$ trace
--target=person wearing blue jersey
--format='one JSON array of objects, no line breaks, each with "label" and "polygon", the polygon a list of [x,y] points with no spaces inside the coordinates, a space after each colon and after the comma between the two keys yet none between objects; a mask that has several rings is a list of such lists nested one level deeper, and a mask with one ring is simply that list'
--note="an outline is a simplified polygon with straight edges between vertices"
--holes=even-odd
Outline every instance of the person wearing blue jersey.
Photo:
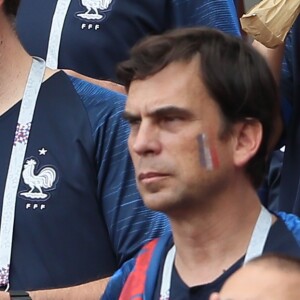
[{"label": "person wearing blue jersey", "polygon": [[124,116],[131,126],[128,144],[135,168],[137,185],[147,207],[164,212],[170,219],[172,232],[146,244],[136,257],[126,263],[112,276],[102,299],[200,299],[207,300],[211,293],[219,291],[225,280],[245,263],[263,253],[280,253],[300,257],[300,248],[296,239],[280,217],[271,213],[262,206],[256,191],[264,176],[267,156],[274,141],[279,136],[280,128],[274,120],[279,119],[279,104],[276,82],[264,58],[242,39],[209,28],[178,29],[162,35],[149,37],[133,48],[129,59],[120,65],[119,74],[128,92]]},{"label": "person wearing blue jersey", "polygon": [[16,23],[17,32],[23,44],[30,54],[44,58],[49,67],[74,70],[79,73],[92,78],[116,81],[116,65],[127,58],[130,48],[139,40],[147,35],[156,34],[178,27],[205,26],[213,27],[235,35],[239,35],[239,25],[233,0],[135,0],[131,1],[125,0],[33,0],[22,0],[17,16]]},{"label": "person wearing blue jersey", "polygon": [[[296,1],[283,3],[269,1],[260,17],[260,24],[251,24],[249,31],[253,38],[258,38],[265,46],[260,45],[255,39],[253,44],[266,58],[280,87],[280,95],[281,113],[283,118],[284,130],[279,145],[280,150],[275,151],[272,156],[267,182],[266,190],[265,204],[274,211],[283,211],[300,216],[300,204],[299,189],[300,177],[299,168],[300,164],[299,155],[300,144],[299,133],[299,122],[300,108],[298,99],[300,94],[300,18],[297,11]],[[271,49],[270,36],[281,37],[275,45],[274,41]],[[261,27],[268,28],[269,36],[260,35]],[[266,22],[267,17],[263,15],[272,16],[273,22]],[[280,20],[279,26],[275,19]],[[277,5],[282,5],[279,11]]]},{"label": "person wearing blue jersey", "polygon": [[[129,129],[122,117],[125,101],[124,96],[69,76],[63,72],[47,69],[42,59],[30,56],[24,49],[18,39],[14,27],[14,20],[19,0],[0,0],[0,135],[1,139],[0,156],[0,196],[1,202],[0,220],[0,287],[9,291],[11,299],[98,299],[106,283],[100,280],[109,276],[123,263],[135,255],[145,242],[170,229],[166,218],[145,208],[135,185],[134,170],[127,149],[127,138]],[[2,291],[0,295],[0,299],[9,299],[9,293]],[[30,291],[29,295],[19,290]]]},{"label": "person wearing blue jersey", "polygon": [[[285,134],[283,137],[283,143],[285,146],[284,153],[279,151],[275,155],[273,161],[273,179],[270,175],[270,180],[272,187],[269,199],[271,207],[276,211],[280,210],[295,214],[300,216],[300,198],[299,194],[300,180],[300,166],[299,153],[300,149],[299,126],[300,106],[299,102],[300,92],[300,17],[298,17],[288,35],[285,42],[285,50],[283,60],[281,78],[282,111],[285,121]],[[276,60],[272,63],[276,63]]]}]

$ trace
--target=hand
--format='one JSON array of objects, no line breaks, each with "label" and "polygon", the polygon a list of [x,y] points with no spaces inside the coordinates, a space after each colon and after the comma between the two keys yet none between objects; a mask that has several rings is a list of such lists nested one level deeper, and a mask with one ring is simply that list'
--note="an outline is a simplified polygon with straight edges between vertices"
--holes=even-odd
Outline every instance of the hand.
[{"label": "hand", "polygon": [[0,300],[10,300],[10,297],[8,292],[5,292],[1,291],[0,294]]}]

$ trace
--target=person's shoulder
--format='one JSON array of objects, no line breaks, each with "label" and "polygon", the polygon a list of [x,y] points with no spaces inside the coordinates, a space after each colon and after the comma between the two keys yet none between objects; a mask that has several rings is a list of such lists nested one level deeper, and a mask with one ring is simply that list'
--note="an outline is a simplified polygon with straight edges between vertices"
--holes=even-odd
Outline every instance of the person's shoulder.
[{"label": "person's shoulder", "polygon": [[121,94],[105,88],[66,74],[65,72],[59,71],[48,77],[42,84],[41,95],[45,98],[50,99],[48,98],[56,99],[62,104],[72,107],[72,110],[75,111],[75,107],[86,110],[90,120],[92,118],[99,121],[107,116],[109,117],[114,116],[115,119],[119,119],[124,109],[126,97],[124,94]]},{"label": "person's shoulder", "polygon": [[141,276],[146,270],[147,274],[147,285],[153,288],[154,281],[152,280],[149,281],[149,276],[151,277],[150,279],[154,279],[158,276],[158,272],[160,268],[160,265],[163,259],[162,251],[166,252],[166,248],[169,248],[172,241],[171,233],[169,232],[158,238],[153,239],[149,241],[143,246],[135,257],[125,262],[120,269],[117,270],[111,278],[108,284],[104,294],[101,300],[107,300],[116,299],[120,297],[121,293],[125,294],[129,298],[128,292],[132,292],[132,290],[126,289],[126,285],[139,287],[143,276]]},{"label": "person's shoulder", "polygon": [[136,258],[140,261],[141,260],[145,260],[152,261],[152,265],[154,262],[155,264],[160,262],[164,256],[170,249],[174,244],[173,240],[172,233],[171,231],[166,231],[164,234],[159,237],[152,239],[144,244],[144,245],[140,250]]},{"label": "person's shoulder", "polygon": [[101,105],[102,107],[105,106],[113,108],[120,107],[124,108],[125,99],[126,101],[126,96],[124,95],[108,89],[91,83],[81,79],[71,76],[67,75],[72,83],[77,93],[82,100],[83,104],[87,107],[97,105],[95,106]]},{"label": "person's shoulder", "polygon": [[68,75],[69,78],[76,92],[79,97],[84,109],[86,112],[89,119],[94,132],[98,130],[101,126],[101,124],[105,124],[110,123],[112,127],[118,126],[122,126],[122,131],[127,132],[128,128],[125,129],[125,125],[122,116],[124,110],[125,104],[126,96],[122,94],[116,92],[80,79]]}]

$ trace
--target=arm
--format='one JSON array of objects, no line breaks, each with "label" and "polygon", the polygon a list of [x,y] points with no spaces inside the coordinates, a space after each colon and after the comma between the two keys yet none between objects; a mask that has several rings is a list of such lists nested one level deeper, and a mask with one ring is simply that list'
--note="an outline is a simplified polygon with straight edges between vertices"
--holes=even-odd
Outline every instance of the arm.
[{"label": "arm", "polygon": [[103,279],[87,283],[76,286],[64,288],[56,289],[45,290],[30,292],[30,295],[33,300],[71,300],[69,299],[76,300],[80,300],[84,299],[93,300],[93,299],[98,300],[102,295],[106,287],[109,278]]},{"label": "arm", "polygon": [[[103,279],[87,283],[71,287],[57,289],[53,289],[36,291],[30,291],[29,293],[32,300],[79,300],[85,299],[90,300],[99,300],[103,293],[106,287],[109,278]],[[0,292],[0,300],[10,300],[9,293],[5,292]]]},{"label": "arm", "polygon": [[111,81],[97,79],[83,75],[75,71],[71,70],[66,70],[65,68],[64,72],[71,76],[76,77],[80,79],[84,80],[96,85],[101,86],[108,89],[112,90],[119,93],[126,94],[126,92],[124,86],[121,85]]},{"label": "arm", "polygon": [[278,85],[280,81],[281,68],[284,51],[284,44],[280,45],[273,49],[269,48],[266,47],[256,40],[254,40],[252,44],[253,47],[264,57],[267,62],[272,73]]}]

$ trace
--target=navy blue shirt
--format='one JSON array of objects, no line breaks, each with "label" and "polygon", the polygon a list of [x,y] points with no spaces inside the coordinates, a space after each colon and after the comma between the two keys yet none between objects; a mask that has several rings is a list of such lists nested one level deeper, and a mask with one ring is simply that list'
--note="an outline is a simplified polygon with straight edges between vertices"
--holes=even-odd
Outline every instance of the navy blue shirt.
[{"label": "navy blue shirt", "polygon": [[[160,214],[151,212],[145,208],[136,189],[134,171],[127,148],[128,127],[121,117],[125,101],[124,96],[67,76],[62,72],[58,72],[43,83],[37,101],[17,195],[10,279],[11,289],[26,290],[65,286],[82,283],[110,275],[126,260],[134,255],[145,242],[168,228],[165,217]],[[0,117],[0,135],[1,139],[0,156],[0,199],[2,199],[9,162],[20,105],[20,101]],[[38,190],[37,182],[47,182]]]},{"label": "navy blue shirt", "polygon": [[268,206],[275,211],[283,211],[295,214],[300,217],[300,158],[299,154],[300,150],[300,124],[299,120],[300,110],[300,103],[299,101],[300,95],[300,18],[299,16],[286,39],[284,60],[282,65],[281,86],[281,109],[285,127],[282,142],[286,146],[284,154],[278,151],[273,154],[268,178],[269,190]]},{"label": "navy blue shirt", "polygon": [[[116,80],[115,70],[118,63],[126,59],[131,48],[139,39],[151,34],[159,34],[167,30],[179,27],[204,26],[213,27],[235,35],[239,35],[239,25],[233,0],[112,0],[107,9],[100,9],[92,10],[87,14],[88,9],[84,0],[72,0],[63,27],[59,56],[58,67],[74,70],[90,77]],[[52,19],[57,1],[51,0],[22,0],[20,6],[16,20],[17,32],[25,47],[31,55],[36,55],[45,59],[47,50]],[[101,3],[101,0],[88,2]],[[102,16],[96,18],[96,15]]]},{"label": "navy blue shirt", "polygon": [[[242,257],[226,271],[212,282],[205,284],[197,286],[192,287],[188,287],[182,280],[177,272],[175,267],[173,267],[174,272],[172,273],[171,284],[170,299],[175,300],[208,300],[211,293],[215,292],[220,291],[225,281],[236,271],[243,265],[244,257]],[[294,257],[300,257],[300,248],[294,238],[291,232],[288,231],[281,219],[274,223],[270,230],[263,252],[264,253],[279,253],[293,256]],[[159,292],[158,287],[156,291],[157,295]],[[159,297],[155,297],[155,299],[159,299]]]},{"label": "navy blue shirt", "polygon": [[[207,300],[211,293],[219,291],[227,278],[243,265],[244,257],[242,257],[227,270],[212,282],[194,287],[189,287],[182,281],[174,266],[171,277],[170,299],[175,300],[184,300],[188,299],[195,300]],[[146,271],[146,281],[143,295],[143,299],[159,299],[164,264],[166,256],[169,250],[173,246],[173,242],[171,234],[169,234],[160,238],[152,254],[149,266],[143,267]],[[300,258],[300,248],[297,241],[290,230],[286,226],[280,217],[272,226],[269,233],[262,253],[279,253],[288,255]],[[127,279],[134,268],[138,258],[134,258],[123,265],[121,269],[114,274],[111,279],[101,300],[112,300],[117,299],[121,293]],[[140,279],[136,278],[135,284],[136,282]],[[132,294],[134,295],[134,290]]]}]

